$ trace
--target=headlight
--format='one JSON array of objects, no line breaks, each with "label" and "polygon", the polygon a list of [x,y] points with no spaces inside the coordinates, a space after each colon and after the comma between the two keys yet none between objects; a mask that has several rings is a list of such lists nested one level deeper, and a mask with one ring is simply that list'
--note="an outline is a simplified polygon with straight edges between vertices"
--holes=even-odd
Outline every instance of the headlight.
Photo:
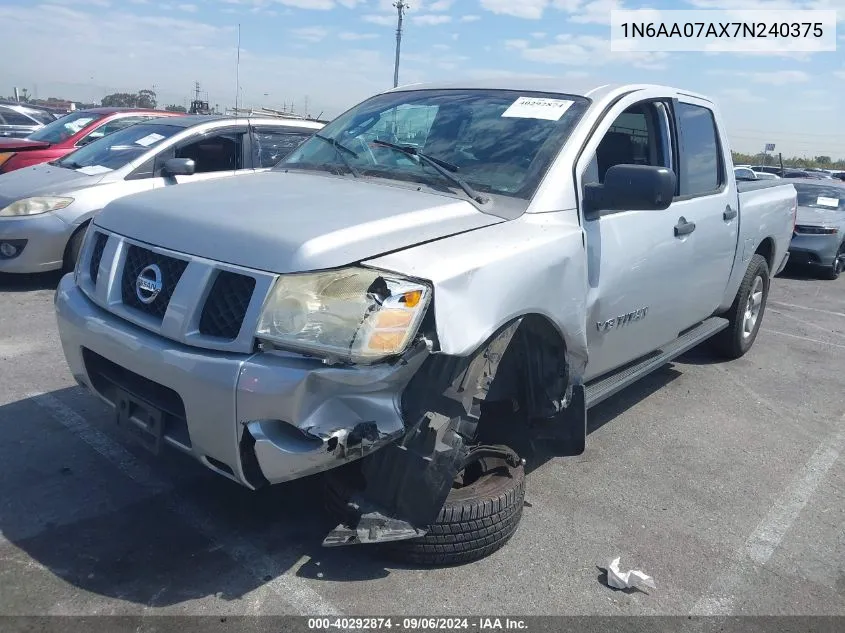
[{"label": "headlight", "polygon": [[0,216],[21,216],[36,215],[65,208],[71,204],[74,199],[67,197],[39,196],[19,200],[0,210]]},{"label": "headlight", "polygon": [[416,333],[430,300],[431,291],[428,286],[387,273],[363,268],[348,268],[334,271],[280,276],[264,305],[256,336],[281,347],[356,363],[367,364],[401,353],[407,348]]}]

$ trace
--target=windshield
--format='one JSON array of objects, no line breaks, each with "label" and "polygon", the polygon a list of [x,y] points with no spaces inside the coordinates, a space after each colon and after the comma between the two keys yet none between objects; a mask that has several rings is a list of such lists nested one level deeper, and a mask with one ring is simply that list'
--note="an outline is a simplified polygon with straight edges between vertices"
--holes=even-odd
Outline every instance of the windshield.
[{"label": "windshield", "polygon": [[139,123],[118,131],[92,142],[56,161],[56,165],[71,169],[82,169],[90,174],[101,173],[121,168],[185,128],[159,123]]},{"label": "windshield", "polygon": [[51,114],[47,112],[33,109],[28,109],[26,112],[27,115],[35,119],[40,123],[46,125],[55,121],[56,117]]},{"label": "windshield", "polygon": [[274,169],[310,169],[418,182],[458,192],[459,187],[416,156],[373,142],[380,141],[410,147],[429,158],[449,166],[449,171],[478,191],[524,199],[532,196],[551,162],[588,106],[588,99],[568,95],[498,90],[420,90],[389,93],[371,98],[339,117],[318,133],[323,139],[311,137]]},{"label": "windshield", "polygon": [[85,112],[78,112],[69,114],[46,125],[28,136],[28,140],[47,142],[53,144],[61,142],[69,138],[94,121],[103,118],[104,114]]},{"label": "windshield", "polygon": [[820,185],[813,185],[793,183],[797,193],[797,201],[799,206],[834,210],[845,211],[845,187],[840,187]]}]

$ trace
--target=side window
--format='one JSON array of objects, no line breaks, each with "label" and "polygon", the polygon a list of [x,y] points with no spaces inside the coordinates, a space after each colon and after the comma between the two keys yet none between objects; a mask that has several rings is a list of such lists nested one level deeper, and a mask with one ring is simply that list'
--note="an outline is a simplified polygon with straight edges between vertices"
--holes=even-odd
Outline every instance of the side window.
[{"label": "side window", "polygon": [[676,113],[680,144],[679,186],[679,195],[684,196],[703,195],[716,192],[724,182],[723,169],[720,158],[720,150],[715,121],[711,110],[700,106],[683,103],[677,103]]},{"label": "side window", "polygon": [[658,166],[672,168],[672,156],[667,109],[662,103],[641,103],[630,107],[618,116],[602,139],[594,155],[583,176],[583,183],[595,182],[603,183],[607,170],[613,166],[623,164],[632,164]]},{"label": "side window", "polygon": [[152,117],[146,116],[134,116],[130,117],[124,117],[112,120],[102,125],[83,137],[77,142],[77,146],[82,146],[99,139],[112,133],[130,126],[150,119]]},{"label": "side window", "polygon": [[13,110],[4,110],[2,115],[7,125],[24,126],[32,126],[37,123],[28,117]]},{"label": "side window", "polygon": [[203,173],[243,169],[243,139],[245,132],[227,132],[203,137],[190,143],[177,147],[175,153],[175,158],[188,158],[193,159],[196,165],[196,173]]},{"label": "side window", "polygon": [[313,134],[305,131],[268,130],[259,128],[253,130],[252,165],[255,169],[273,167]]}]

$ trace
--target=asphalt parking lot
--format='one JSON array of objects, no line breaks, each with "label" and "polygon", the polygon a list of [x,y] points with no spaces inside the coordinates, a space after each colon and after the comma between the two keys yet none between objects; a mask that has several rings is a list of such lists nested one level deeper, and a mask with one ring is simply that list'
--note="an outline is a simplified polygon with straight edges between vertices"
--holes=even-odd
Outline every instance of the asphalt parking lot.
[{"label": "asphalt parking lot", "polygon": [[[495,555],[467,566],[429,570],[386,565],[364,548],[322,549],[320,540],[333,525],[321,509],[318,481],[310,479],[256,494],[236,486],[176,453],[156,460],[120,438],[105,407],[71,380],[60,348],[51,305],[57,276],[0,279],[0,614],[215,614],[473,615],[634,614],[845,615],[845,363],[845,278],[830,283],[791,273],[774,281],[760,336],[750,354],[736,362],[718,363],[704,349],[692,352],[592,411],[587,453],[577,458],[547,460],[530,472],[523,523],[510,543]],[[638,568],[655,577],[656,590],[616,591],[603,584],[601,568],[620,555],[623,569]]]}]

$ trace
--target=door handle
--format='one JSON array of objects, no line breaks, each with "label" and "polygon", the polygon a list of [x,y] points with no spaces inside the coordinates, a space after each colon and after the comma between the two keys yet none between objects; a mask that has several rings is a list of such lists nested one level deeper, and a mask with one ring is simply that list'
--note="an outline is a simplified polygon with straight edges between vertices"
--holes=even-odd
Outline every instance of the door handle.
[{"label": "door handle", "polygon": [[677,223],[674,228],[674,233],[676,237],[687,235],[691,233],[695,230],[696,226],[694,222],[689,222],[682,216]]},{"label": "door handle", "polygon": [[737,210],[733,209],[730,205],[727,205],[723,215],[725,221],[729,221],[737,217]]}]

